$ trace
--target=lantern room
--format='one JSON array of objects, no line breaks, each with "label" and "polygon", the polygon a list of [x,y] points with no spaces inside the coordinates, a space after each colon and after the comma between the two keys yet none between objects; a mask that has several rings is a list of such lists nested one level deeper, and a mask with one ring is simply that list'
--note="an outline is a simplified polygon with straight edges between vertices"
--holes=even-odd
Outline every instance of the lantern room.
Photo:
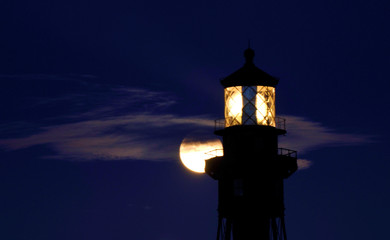
[{"label": "lantern room", "polygon": [[229,127],[239,125],[259,125],[275,127],[275,87],[279,80],[265,72],[255,66],[253,62],[254,52],[252,49],[248,48],[244,53],[246,61],[243,67],[227,77],[221,80],[221,83],[224,87],[225,109],[225,127]]}]

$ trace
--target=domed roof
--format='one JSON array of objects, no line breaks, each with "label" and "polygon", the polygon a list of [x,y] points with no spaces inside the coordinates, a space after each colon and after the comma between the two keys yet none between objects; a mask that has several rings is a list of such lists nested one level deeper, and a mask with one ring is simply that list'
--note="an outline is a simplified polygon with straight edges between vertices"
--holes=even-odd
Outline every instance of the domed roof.
[{"label": "domed roof", "polygon": [[258,86],[256,85],[265,86],[271,86],[275,87],[278,83],[279,80],[260,69],[255,66],[253,62],[254,54],[254,50],[249,48],[244,51],[244,56],[246,61],[243,67],[239,69],[235,72],[221,80],[221,84],[225,87],[238,86]]}]

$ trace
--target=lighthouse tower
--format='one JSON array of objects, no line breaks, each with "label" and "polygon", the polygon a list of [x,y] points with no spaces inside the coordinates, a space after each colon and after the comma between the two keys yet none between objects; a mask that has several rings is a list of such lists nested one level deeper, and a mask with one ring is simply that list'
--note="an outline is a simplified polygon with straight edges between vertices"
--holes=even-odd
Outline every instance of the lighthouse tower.
[{"label": "lighthouse tower", "polygon": [[297,153],[293,150],[278,148],[278,136],[286,134],[285,119],[275,117],[275,90],[278,80],[255,66],[253,62],[254,51],[249,48],[244,52],[245,62],[244,66],[222,80],[221,83],[224,88],[225,110],[225,120],[216,121],[215,134],[222,137],[224,153],[222,157],[216,157],[206,160],[205,172],[218,182],[218,223],[217,240],[285,240],[286,236],[284,216],[284,199],[283,180],[287,178],[297,170]]}]

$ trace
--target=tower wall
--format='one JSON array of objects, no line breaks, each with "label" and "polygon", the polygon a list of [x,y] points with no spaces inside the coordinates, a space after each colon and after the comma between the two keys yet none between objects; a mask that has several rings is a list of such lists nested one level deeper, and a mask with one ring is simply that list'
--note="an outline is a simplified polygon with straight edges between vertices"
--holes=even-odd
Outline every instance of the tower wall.
[{"label": "tower wall", "polygon": [[283,179],[277,172],[276,160],[277,162],[278,135],[274,127],[262,126],[235,126],[226,129],[220,134],[223,138],[224,155],[221,167],[221,174],[219,180],[219,207],[218,209],[220,217],[226,218],[231,222],[233,235],[234,239],[249,239],[250,234],[264,235],[264,238],[257,239],[269,239],[269,227],[271,218],[282,217],[284,213],[283,192]]}]

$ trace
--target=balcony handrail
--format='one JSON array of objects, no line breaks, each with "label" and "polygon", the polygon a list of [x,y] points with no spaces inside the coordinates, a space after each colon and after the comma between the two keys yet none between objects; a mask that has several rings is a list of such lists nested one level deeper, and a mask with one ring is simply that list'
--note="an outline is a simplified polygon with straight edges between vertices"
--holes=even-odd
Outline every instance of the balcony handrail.
[{"label": "balcony handrail", "polygon": [[[205,153],[205,154],[210,156],[212,157],[223,156],[223,149],[214,149],[212,150]],[[217,154],[220,153],[222,154]]]},{"label": "balcony handrail", "polygon": [[278,129],[282,130],[286,130],[286,119],[281,117],[275,117],[275,127]]},{"label": "balcony handrail", "polygon": [[220,130],[225,128],[225,119],[217,119],[215,120],[214,121],[214,129],[215,131]]},{"label": "balcony handrail", "polygon": [[[281,117],[275,117],[275,125],[276,129],[285,130],[286,130],[286,119]],[[214,126],[214,131],[221,130],[225,128],[225,119],[218,119],[213,121],[215,122]]]},{"label": "balcony handrail", "polygon": [[[278,155],[283,156],[291,157],[293,158],[297,158],[297,151],[295,150],[284,148],[278,148]],[[212,157],[223,156],[223,149],[214,149],[212,150],[207,152],[204,154],[208,155]]]},{"label": "balcony handrail", "polygon": [[283,148],[278,148],[278,155],[290,157],[297,158],[297,151],[289,149]]}]

